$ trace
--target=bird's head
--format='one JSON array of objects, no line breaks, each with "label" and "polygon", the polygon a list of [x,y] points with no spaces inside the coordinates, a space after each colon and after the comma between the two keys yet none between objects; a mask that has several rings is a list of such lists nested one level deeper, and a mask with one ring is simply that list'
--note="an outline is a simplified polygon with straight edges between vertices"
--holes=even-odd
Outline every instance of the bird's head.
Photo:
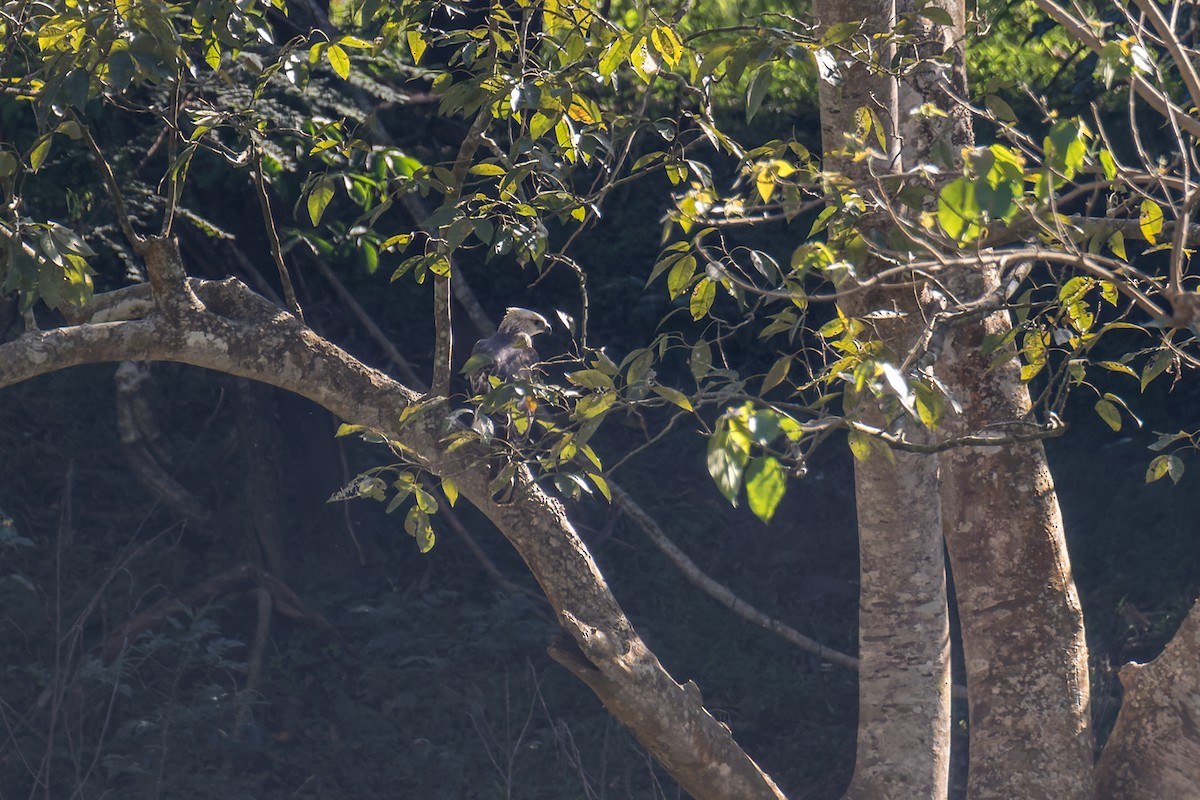
[{"label": "bird's head", "polygon": [[513,334],[525,334],[531,338],[541,333],[549,333],[552,327],[543,316],[533,311],[518,307],[509,307],[506,312],[500,324],[498,331],[502,333]]}]

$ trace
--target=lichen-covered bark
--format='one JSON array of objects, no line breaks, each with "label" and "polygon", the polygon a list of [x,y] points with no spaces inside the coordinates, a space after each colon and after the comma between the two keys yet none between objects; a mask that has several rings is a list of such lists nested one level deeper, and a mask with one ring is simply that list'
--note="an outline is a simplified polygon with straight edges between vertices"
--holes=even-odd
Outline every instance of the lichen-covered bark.
[{"label": "lichen-covered bark", "polygon": [[855,479],[860,546],[859,671],[859,715],[855,772],[846,798],[878,799],[945,798],[947,790],[950,741],[950,654],[944,561],[937,494],[936,457],[896,451],[894,464],[877,452],[867,462],[856,464]]},{"label": "lichen-covered bark", "polygon": [[[510,503],[498,505],[489,494],[489,452],[471,445],[446,453],[442,442],[453,427],[444,398],[432,398],[400,424],[401,413],[419,401],[418,395],[382,373],[366,366],[233,280],[217,283],[190,282],[204,310],[174,309],[170,316],[156,312],[140,319],[83,324],[27,334],[0,347],[0,388],[80,364],[130,360],[171,361],[195,365],[268,383],[303,395],[348,421],[376,428],[401,442],[412,459],[436,475],[453,477],[462,494],[492,519],[529,566],[553,606],[566,634],[551,652],[594,690],[603,703],[692,796],[703,799],[752,798],[778,800],[784,796],[733,740],[728,729],[709,716],[693,686],[676,683],[644,645],[612,595],[588,551],[568,521],[562,506],[523,474]],[[119,308],[144,308],[145,287],[137,287],[98,302],[97,313],[111,315]]]},{"label": "lichen-covered bark", "polygon": [[[1088,659],[1081,608],[1069,562],[1057,500],[1042,444],[1037,442],[994,448],[963,448],[942,453],[942,508],[961,624],[969,702],[971,798],[1051,797],[1077,800],[1090,796],[1093,740],[1090,725]],[[981,353],[982,336],[1002,332],[1010,325],[1005,315],[994,315],[986,323],[952,331],[936,369],[962,402],[963,414],[946,421],[947,434],[975,431],[997,421],[1022,418],[1030,412],[1029,394],[1019,380],[1016,361],[988,372],[992,357]]]},{"label": "lichen-covered bark", "polygon": [[[891,459],[878,452],[855,466],[855,479],[860,558],[859,668],[859,717],[855,771],[846,797],[878,800],[946,797],[948,778],[950,727],[949,635],[936,456],[894,452]],[[841,82],[821,81],[820,104],[825,170],[836,170],[851,180],[869,202],[876,186],[872,172],[887,172],[895,167],[897,84],[891,77],[861,62],[842,66]],[[912,288],[895,291],[874,290],[847,295],[840,304],[850,317],[881,309],[908,312],[902,319],[876,322],[876,331],[898,363],[919,334],[919,315]],[[820,26],[863,21],[866,34],[889,32],[896,18],[892,0],[816,0],[813,8]],[[842,157],[846,133],[855,129],[855,115],[861,107],[871,108],[884,126],[889,152],[874,160]],[[887,426],[882,411],[872,398],[861,398],[853,412],[869,424]],[[883,213],[868,213],[861,224],[867,238],[891,223]],[[857,271],[863,279],[882,269],[882,263],[870,257]],[[883,47],[875,50],[880,63],[886,64],[891,51]],[[906,434],[920,439],[919,425],[910,425]]]},{"label": "lichen-covered bark", "polygon": [[1200,601],[1197,601],[1162,654],[1148,664],[1129,663],[1119,670],[1125,695],[1119,715],[1096,769],[1095,800],[1186,800],[1200,794]]},{"label": "lichen-covered bark", "polygon": [[[970,748],[969,794],[971,798],[1086,797],[1090,791],[1092,750],[1087,653],[1081,608],[1069,564],[1058,503],[1042,445],[1037,442],[994,448],[957,448],[940,454],[942,514],[960,618],[968,689]],[[900,115],[906,162],[931,162],[946,170],[961,164],[961,150],[973,144],[970,116],[961,104],[968,91],[963,50],[965,9],[961,0],[934,0],[921,6],[943,9],[954,24],[940,27],[919,16],[914,27],[914,49],[922,59],[936,59],[939,66],[917,67],[902,79]],[[997,423],[1028,417],[1031,402],[1014,360],[995,370],[981,349],[983,335],[1007,332],[1011,324],[1003,313],[979,322],[970,322],[950,331],[935,370],[963,407],[960,415],[950,414],[941,433],[947,436],[975,433]],[[993,272],[981,271],[948,278],[953,294],[968,301],[993,291],[999,283]],[[944,111],[946,116],[911,114],[926,102]],[[898,0],[902,11],[917,11],[915,0]]]}]

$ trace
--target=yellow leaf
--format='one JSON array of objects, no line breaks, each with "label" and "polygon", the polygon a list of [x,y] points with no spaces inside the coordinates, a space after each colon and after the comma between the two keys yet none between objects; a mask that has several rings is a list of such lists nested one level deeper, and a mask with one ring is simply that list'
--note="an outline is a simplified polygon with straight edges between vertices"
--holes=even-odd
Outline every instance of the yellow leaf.
[{"label": "yellow leaf", "polygon": [[651,385],[651,390],[656,394],[675,405],[687,411],[692,411],[693,407],[687,397],[681,392],[672,388],[657,384]]},{"label": "yellow leaf", "polygon": [[690,298],[689,309],[693,319],[698,321],[706,315],[714,302],[716,291],[716,285],[712,280],[702,279],[693,290]]},{"label": "yellow leaf", "polygon": [[670,68],[674,68],[684,53],[682,43],[672,29],[661,25],[652,31],[651,38],[655,48]]},{"label": "yellow leaf", "polygon": [[776,184],[775,176],[770,169],[762,169],[757,173],[755,181],[757,190],[764,203],[769,202],[774,192]]},{"label": "yellow leaf", "polygon": [[1117,257],[1124,261],[1129,261],[1125,250],[1124,237],[1122,232],[1118,230],[1113,233],[1108,242],[1110,248]]},{"label": "yellow leaf", "polygon": [[419,64],[422,56],[425,51],[427,46],[420,32],[416,30],[410,30],[406,32],[406,38],[413,58],[414,64]]},{"label": "yellow leaf", "polygon": [[350,70],[350,60],[347,54],[343,48],[337,45],[330,45],[325,53],[331,67],[337,75],[344,80],[348,78]]},{"label": "yellow leaf", "polygon": [[1157,243],[1156,238],[1163,228],[1163,213],[1161,209],[1154,201],[1147,199],[1140,204],[1139,223],[1141,231],[1147,242],[1153,245]]}]

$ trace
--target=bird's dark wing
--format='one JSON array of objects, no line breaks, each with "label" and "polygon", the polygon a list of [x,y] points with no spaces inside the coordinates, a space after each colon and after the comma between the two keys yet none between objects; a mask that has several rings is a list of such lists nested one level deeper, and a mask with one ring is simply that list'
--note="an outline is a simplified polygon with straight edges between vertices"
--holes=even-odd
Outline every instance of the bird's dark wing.
[{"label": "bird's dark wing", "polygon": [[508,333],[498,333],[477,342],[467,363],[472,390],[477,394],[486,394],[491,388],[489,379],[493,374],[502,382],[517,380],[528,380],[532,375],[533,368],[539,361],[539,355],[531,345],[528,336]]}]

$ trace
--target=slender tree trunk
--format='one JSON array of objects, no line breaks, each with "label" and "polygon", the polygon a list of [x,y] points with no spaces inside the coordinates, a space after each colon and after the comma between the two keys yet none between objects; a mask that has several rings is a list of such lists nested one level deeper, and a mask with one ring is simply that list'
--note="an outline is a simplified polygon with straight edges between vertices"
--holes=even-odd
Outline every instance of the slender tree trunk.
[{"label": "slender tree trunk", "polygon": [[[973,800],[1048,797],[1065,800],[1090,796],[1092,763],[1087,650],[1081,608],[1069,564],[1058,503],[1042,445],[1038,442],[997,448],[953,449],[940,455],[942,515],[961,622],[968,690],[970,745],[969,795]],[[920,5],[946,10],[954,25],[938,26],[918,16],[914,28],[920,59],[939,58],[939,66],[910,70],[902,81],[900,119],[909,121],[904,132],[905,144],[921,161],[952,169],[960,165],[962,148],[972,145],[971,120],[959,99],[968,96],[964,54],[965,16],[962,0],[934,0]],[[1012,327],[1006,313],[997,313],[980,322],[950,330],[935,370],[962,405],[962,414],[948,417],[944,433],[951,436],[977,432],[994,423],[1029,417],[1031,402],[1015,359],[994,370],[981,349],[984,335],[1005,333]],[[950,288],[962,300],[980,297],[998,287],[998,275],[986,271],[966,274],[950,281]],[[944,118],[910,113],[928,102],[948,113]],[[917,2],[901,0],[901,11],[917,11]]]},{"label": "slender tree trunk", "polygon": [[[856,464],[855,480],[860,554],[859,673],[859,719],[855,772],[846,797],[906,800],[947,796],[950,729],[949,635],[942,536],[938,500],[936,456],[877,452]],[[853,181],[865,199],[875,190],[872,172],[893,169],[897,83],[872,65],[842,63],[838,80],[822,80],[820,88],[821,120],[826,170],[837,170]],[[813,7],[822,29],[840,22],[865,22],[864,34],[888,32],[894,21],[893,0],[818,0]],[[855,130],[855,113],[868,107],[884,127],[891,152],[879,158],[855,160],[840,156],[847,132]],[[916,299],[911,289],[896,291],[875,291],[850,295],[842,305],[849,317],[879,309],[916,311]],[[916,338],[918,313],[879,323],[876,332],[894,354],[902,354]],[[862,397],[853,412],[870,424],[885,425],[883,411],[873,399]],[[864,236],[872,236],[888,223],[881,214],[867,214],[863,226]],[[870,258],[858,269],[862,279],[880,270],[881,262]],[[877,54],[882,61],[890,55],[886,50]]]}]

